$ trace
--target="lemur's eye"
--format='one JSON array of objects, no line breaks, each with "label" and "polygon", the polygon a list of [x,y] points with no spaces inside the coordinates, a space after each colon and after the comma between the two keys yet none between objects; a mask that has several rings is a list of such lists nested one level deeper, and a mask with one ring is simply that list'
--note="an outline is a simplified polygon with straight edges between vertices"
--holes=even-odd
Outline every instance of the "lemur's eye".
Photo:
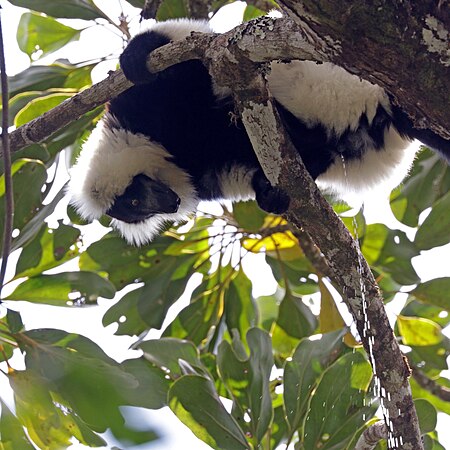
[{"label": "lemur's eye", "polygon": [[135,207],[139,205],[139,200],[137,199],[133,199],[131,200],[131,204],[134,208]]}]

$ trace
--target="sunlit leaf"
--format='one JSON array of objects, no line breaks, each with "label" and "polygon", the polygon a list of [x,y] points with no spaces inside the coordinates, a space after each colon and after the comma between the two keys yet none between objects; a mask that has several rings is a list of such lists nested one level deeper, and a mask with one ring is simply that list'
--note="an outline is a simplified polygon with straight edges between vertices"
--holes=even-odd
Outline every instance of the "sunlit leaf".
[{"label": "sunlit leaf", "polygon": [[414,297],[409,297],[408,301],[400,313],[403,316],[422,317],[430,320],[436,323],[443,328],[450,324],[450,314],[443,310],[443,308],[419,301],[414,299]]},{"label": "sunlit leaf", "polygon": [[442,341],[442,330],[438,325],[430,320],[418,317],[412,317],[398,316],[397,321],[397,325],[402,336],[403,342],[405,345],[418,346],[428,346],[438,344]]},{"label": "sunlit leaf", "polygon": [[15,121],[14,125],[18,127],[27,123],[58,105],[71,96],[67,94],[56,93],[47,96],[39,97],[35,99],[30,101],[23,109],[19,111],[15,117]]},{"label": "sunlit leaf", "polygon": [[115,294],[114,286],[106,279],[92,272],[81,272],[64,272],[52,275],[42,275],[31,278],[20,284],[7,298],[9,300],[23,300],[38,303],[43,303],[58,306],[67,306],[69,301],[76,304],[95,303],[98,297],[113,298]]},{"label": "sunlit leaf", "polygon": [[73,227],[60,223],[57,229],[50,229],[44,225],[36,238],[23,249],[16,266],[16,271],[15,278],[24,277],[30,277],[41,274],[44,271],[50,269],[70,260],[78,255],[78,248],[75,244],[80,234],[79,230]]},{"label": "sunlit leaf", "polygon": [[6,405],[0,400],[1,411],[0,426],[0,448],[3,450],[12,450],[16,449],[25,450],[32,450],[35,448],[30,441],[25,433],[22,425],[15,415],[14,416]]},{"label": "sunlit leaf", "polygon": [[32,12],[22,14],[17,30],[17,40],[20,49],[31,57],[40,51],[39,56],[43,56],[51,53],[59,49],[71,41],[78,40],[81,31],[68,26],[64,25],[50,17],[46,17]]},{"label": "sunlit leaf", "polygon": [[174,383],[169,392],[169,404],[171,409],[184,424],[188,426],[193,433],[200,439],[215,449],[230,450],[243,450],[252,448],[247,442],[243,432],[236,422],[226,410],[222,404],[212,382],[206,378],[196,375],[187,375],[180,378]]}]

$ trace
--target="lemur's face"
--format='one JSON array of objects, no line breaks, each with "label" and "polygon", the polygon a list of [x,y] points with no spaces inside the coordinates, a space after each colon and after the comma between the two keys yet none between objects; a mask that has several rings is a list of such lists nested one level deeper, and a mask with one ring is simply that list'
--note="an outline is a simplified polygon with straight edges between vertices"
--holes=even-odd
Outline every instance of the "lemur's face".
[{"label": "lemur's face", "polygon": [[132,180],[122,195],[116,197],[113,204],[105,213],[109,216],[124,222],[132,224],[142,222],[151,217],[157,214],[169,214],[176,213],[180,205],[180,197],[164,183],[153,179],[143,174],[137,174]]}]

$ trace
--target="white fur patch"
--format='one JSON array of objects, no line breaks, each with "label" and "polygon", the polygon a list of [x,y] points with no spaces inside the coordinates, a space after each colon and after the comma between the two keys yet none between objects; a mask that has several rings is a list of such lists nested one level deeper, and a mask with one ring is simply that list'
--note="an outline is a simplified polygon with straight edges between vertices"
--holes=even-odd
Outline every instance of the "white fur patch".
[{"label": "white fur patch", "polygon": [[71,178],[68,190],[71,197],[71,202],[82,217],[88,220],[99,219],[112,205],[116,196],[121,196],[134,176],[141,173],[167,184],[181,199],[178,213],[159,215],[138,224],[127,224],[116,220],[112,221],[112,226],[119,230],[128,242],[140,245],[151,240],[166,221],[177,221],[185,219],[196,210],[198,203],[196,192],[187,173],[167,159],[171,156],[162,146],[149,140],[145,136],[128,132],[122,129],[108,129],[101,120],[84,145],[76,164],[70,171]]},{"label": "white fur patch", "polygon": [[162,22],[156,22],[149,27],[148,30],[156,32],[165,36],[172,41],[179,41],[189,36],[193,32],[212,33],[213,31],[208,22],[204,20],[195,20],[184,18],[169,20]]},{"label": "white fur patch", "polygon": [[330,132],[340,136],[349,126],[352,131],[359,127],[359,120],[362,114],[366,114],[370,124],[373,119],[380,103],[390,113],[390,103],[383,89],[347,72],[343,69],[330,63],[319,64],[311,61],[293,61],[289,63],[275,62],[271,63],[271,71],[268,76],[269,88],[273,96],[286,108],[309,127],[322,123]]},{"label": "white fur patch", "polygon": [[251,183],[256,169],[251,169],[241,166],[234,166],[229,169],[223,170],[219,177],[220,188],[225,199],[233,201],[244,201],[255,198],[255,193]]},{"label": "white fur patch", "polygon": [[327,171],[318,177],[316,181],[320,188],[335,194],[341,198],[349,194],[356,194],[360,197],[369,190],[379,185],[383,185],[383,190],[391,190],[401,183],[411,166],[415,156],[415,150],[411,145],[411,141],[401,137],[395,129],[391,127],[385,131],[384,137],[385,141],[384,147],[378,150],[368,149],[361,159],[353,159],[348,161],[337,158]]}]

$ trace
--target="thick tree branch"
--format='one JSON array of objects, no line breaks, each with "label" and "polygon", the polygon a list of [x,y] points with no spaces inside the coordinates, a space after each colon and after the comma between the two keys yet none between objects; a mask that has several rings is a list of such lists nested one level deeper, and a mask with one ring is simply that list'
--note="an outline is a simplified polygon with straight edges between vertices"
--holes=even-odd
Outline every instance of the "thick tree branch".
[{"label": "thick tree branch", "polygon": [[54,133],[77,119],[88,112],[103,104],[133,85],[126,79],[121,70],[119,70],[110,74],[108,78],[79,93],[52,109],[14,131],[10,135],[10,144],[11,152],[15,152],[31,144],[42,142],[51,137]]}]

